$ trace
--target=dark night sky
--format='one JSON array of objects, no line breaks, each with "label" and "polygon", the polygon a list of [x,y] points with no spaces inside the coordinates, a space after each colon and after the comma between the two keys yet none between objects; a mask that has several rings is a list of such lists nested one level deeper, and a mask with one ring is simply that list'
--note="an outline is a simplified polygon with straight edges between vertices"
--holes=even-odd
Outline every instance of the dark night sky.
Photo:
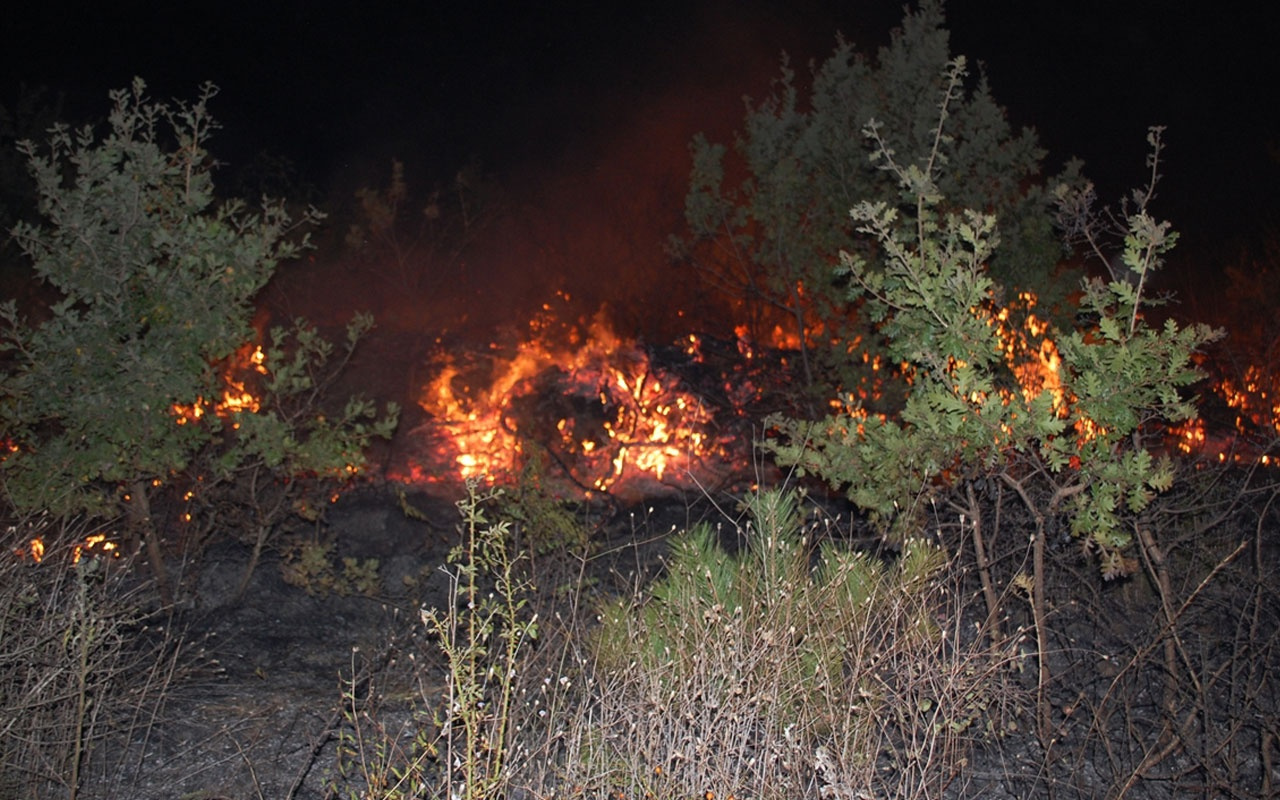
[{"label": "dark night sky", "polygon": [[[262,150],[293,157],[311,180],[339,195],[382,174],[393,155],[419,170],[446,173],[472,156],[501,179],[537,181],[576,165],[647,156],[615,147],[623,130],[671,130],[669,171],[691,133],[705,129],[722,140],[741,123],[741,95],[764,96],[784,48],[800,63],[829,54],[838,29],[870,52],[901,18],[902,0],[763,2],[521,3],[321,3],[288,0],[248,3],[24,3],[21,10],[6,12],[4,46],[0,48],[0,103],[10,107],[21,83],[65,91],[73,115],[103,114],[108,91],[141,74],[159,97],[191,97],[204,79],[223,87],[212,111],[225,126],[212,148],[222,160],[243,161]],[[1143,178],[1144,130],[1152,122],[1169,125],[1164,211],[1195,240],[1248,234],[1280,206],[1280,139],[1274,119],[1279,70],[1274,53],[1274,12],[1237,11],[1211,4],[954,0],[947,6],[954,51],[986,65],[996,96],[1017,123],[1037,126],[1053,164],[1079,154],[1106,189],[1117,190]],[[652,173],[638,162],[628,175]],[[671,203],[681,202],[677,180]]]}]

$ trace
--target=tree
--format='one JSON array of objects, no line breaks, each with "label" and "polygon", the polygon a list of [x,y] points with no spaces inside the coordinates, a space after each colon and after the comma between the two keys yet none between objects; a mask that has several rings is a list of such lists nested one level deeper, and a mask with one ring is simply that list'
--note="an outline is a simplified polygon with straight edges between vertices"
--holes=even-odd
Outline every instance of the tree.
[{"label": "tree", "polygon": [[814,69],[809,98],[802,103],[793,70],[785,61],[774,95],[750,109],[731,158],[728,147],[698,137],[692,144],[693,167],[685,209],[690,234],[676,248],[708,282],[740,301],[758,340],[777,324],[800,349],[801,378],[821,395],[838,383],[849,389],[859,381],[847,357],[850,347],[870,348],[872,328],[857,312],[834,268],[841,250],[874,258],[875,243],[858,235],[848,210],[861,200],[895,201],[899,189],[893,177],[869,161],[870,143],[858,133],[875,117],[900,164],[922,163],[931,156],[946,167],[935,175],[944,204],[938,210],[973,208],[995,215],[1004,249],[991,263],[992,272],[1006,287],[1036,292],[1043,308],[1058,305],[1070,283],[1053,279],[1062,251],[1053,229],[1052,197],[1038,179],[1043,153],[1032,130],[1013,131],[983,78],[970,90],[957,87],[937,138],[936,103],[950,56],[941,3],[928,0],[910,14],[873,61],[856,52],[852,44],[840,38],[832,56]]},{"label": "tree", "polygon": [[[963,519],[975,546],[988,607],[988,631],[996,631],[997,601],[985,557],[982,494],[1005,486],[1021,499],[1034,521],[1032,575],[1017,579],[1031,597],[1036,629],[1045,642],[1044,565],[1046,537],[1056,519],[1065,518],[1071,532],[1099,557],[1105,578],[1136,572],[1137,562],[1124,554],[1135,530],[1149,555],[1157,544],[1136,519],[1175,480],[1172,462],[1152,452],[1162,425],[1193,419],[1196,405],[1180,393],[1201,376],[1191,357],[1220,334],[1203,325],[1149,324],[1146,286],[1176,241],[1176,233],[1150,214],[1161,150],[1160,128],[1151,131],[1150,184],[1123,213],[1123,263],[1134,279],[1086,282],[1076,328],[1061,331],[1029,316],[1018,326],[1018,314],[989,268],[1000,240],[998,218],[982,208],[952,211],[940,178],[950,167],[944,156],[945,121],[964,74],[963,58],[948,67],[941,103],[935,104],[934,146],[923,162],[901,162],[878,120],[868,123],[863,133],[874,146],[874,164],[897,182],[898,199],[858,201],[850,212],[858,233],[868,236],[884,259],[874,264],[859,251],[840,253],[841,272],[851,279],[851,292],[887,343],[889,357],[903,365],[911,380],[905,403],[897,415],[874,414],[851,398],[843,411],[817,424],[775,416],[781,436],[767,443],[780,461],[821,477],[840,488],[884,530],[903,536],[922,531],[926,512],[941,506]],[[1092,188],[1063,186],[1056,193],[1061,205],[1093,239]],[[1041,735],[1048,731],[1044,689],[1050,676],[1041,650]]]},{"label": "tree", "polygon": [[[46,509],[56,514],[125,515],[132,535],[145,543],[164,601],[171,599],[150,501],[159,488],[177,480],[211,447],[220,446],[253,409],[215,407],[227,390],[224,373],[233,354],[252,340],[252,301],[282,260],[297,256],[308,240],[293,236],[298,226],[320,218],[310,209],[296,225],[279,202],[266,201],[255,211],[239,200],[220,201],[214,196],[213,161],[205,147],[216,126],[206,107],[216,87],[204,85],[195,103],[159,103],[148,100],[140,78],[129,89],[113,92],[107,132],[101,139],[92,128],[54,127],[46,149],[27,141],[21,145],[35,181],[42,224],[18,223],[13,234],[38,276],[61,294],[43,322],[27,324],[11,301],[1,311],[8,326],[1,344],[11,355],[0,378],[0,418],[10,447],[3,464],[6,498],[17,507]],[[284,417],[258,412],[234,451],[246,459],[266,441],[283,442],[328,436],[341,438],[341,446],[328,449],[332,459],[352,457],[375,431],[348,419],[310,429]],[[238,457],[223,455],[219,463],[232,469]],[[272,455],[273,467],[289,463]]]}]

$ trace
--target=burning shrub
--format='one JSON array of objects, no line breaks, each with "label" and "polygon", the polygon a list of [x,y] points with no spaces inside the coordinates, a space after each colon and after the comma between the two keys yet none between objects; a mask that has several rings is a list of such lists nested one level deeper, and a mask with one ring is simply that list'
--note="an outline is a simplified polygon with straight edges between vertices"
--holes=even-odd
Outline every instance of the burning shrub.
[{"label": "burning shrub", "polygon": [[[1172,462],[1151,452],[1154,425],[1193,419],[1196,406],[1179,394],[1201,376],[1191,357],[1219,334],[1203,325],[1180,327],[1171,320],[1158,328],[1147,323],[1145,289],[1177,235],[1149,214],[1161,153],[1160,128],[1151,130],[1150,185],[1123,214],[1123,262],[1133,278],[1086,283],[1076,330],[1038,329],[1051,350],[1007,339],[1004,293],[987,268],[998,240],[996,216],[976,211],[948,212],[941,175],[950,171],[941,149],[950,105],[964,73],[963,58],[949,66],[930,158],[916,164],[900,161],[875,120],[864,129],[880,168],[899,182],[898,202],[865,201],[853,206],[852,217],[886,257],[881,267],[852,252],[841,253],[842,271],[854,280],[853,292],[886,339],[891,359],[905,364],[913,380],[904,408],[894,417],[872,414],[851,399],[847,410],[819,423],[774,418],[784,436],[768,444],[782,462],[795,464],[841,488],[884,529],[910,535],[922,529],[927,514],[949,508],[973,540],[994,635],[999,601],[986,562],[982,497],[1009,489],[1033,519],[1031,575],[1016,575],[1014,584],[1027,589],[1041,646],[1039,732],[1046,743],[1050,735],[1046,699],[1044,572],[1046,539],[1060,518],[1100,561],[1106,579],[1135,573],[1139,562],[1125,553],[1135,530],[1148,564],[1165,563],[1152,533],[1136,520],[1175,479]],[[1098,217],[1089,207],[1093,190],[1064,188],[1058,193],[1066,216],[1087,237],[1096,241]]]},{"label": "burning shrub", "polygon": [[144,627],[143,599],[116,552],[106,548],[104,531],[35,514],[8,526],[0,535],[0,729],[0,797],[78,797],[89,773],[110,774],[126,750],[119,745],[128,736],[141,733],[163,701],[177,662],[176,643],[159,629]]},{"label": "burning shrub", "polygon": [[266,353],[257,347],[250,372],[257,378],[253,391],[245,391],[245,382],[229,379],[241,399],[233,414],[211,414],[222,433],[203,450],[193,467],[200,488],[192,494],[192,506],[204,512],[206,526],[226,526],[251,549],[236,597],[243,594],[271,538],[289,517],[315,524],[339,487],[351,481],[366,467],[365,451],[374,437],[389,438],[398,421],[398,405],[389,402],[381,415],[373,402],[361,397],[349,398],[340,409],[327,409],[322,403],[373,322],[368,314],[356,314],[348,326],[341,350],[301,319],[291,328],[275,327]]},{"label": "burning shrub", "polygon": [[[195,482],[183,480],[212,447],[225,467],[259,462],[274,481],[291,479],[298,469],[324,474],[358,464],[358,451],[376,430],[359,427],[367,409],[359,406],[327,423],[321,415],[289,416],[283,409],[267,410],[243,384],[230,383],[222,370],[251,339],[252,301],[282,260],[296,256],[309,242],[291,237],[297,226],[320,218],[311,210],[296,224],[279,202],[267,202],[255,213],[239,201],[216,202],[207,140],[216,126],[206,107],[217,90],[206,84],[195,104],[149,102],[140,79],[129,90],[113,91],[108,133],[100,139],[90,126],[77,131],[55,126],[46,150],[28,141],[21,146],[37,185],[43,226],[20,223],[13,233],[39,276],[62,294],[43,323],[28,326],[11,301],[0,308],[7,325],[2,346],[11,353],[0,386],[0,421],[10,439],[4,458],[7,499],[20,509],[47,509],[57,514],[87,513],[106,518],[125,513],[132,538],[144,542],[164,602],[172,600],[152,501],[170,485]],[[295,352],[301,360],[274,359],[276,396],[311,398],[298,408],[314,413],[319,387],[307,372],[326,348],[300,331]]]},{"label": "burning shrub", "polygon": [[498,349],[471,361],[447,354],[436,378],[423,389],[420,405],[435,418],[430,430],[439,439],[428,447],[438,474],[426,480],[480,478],[487,482],[508,482],[522,471],[528,458],[540,450],[553,458],[561,477],[581,492],[604,492],[692,485],[688,477],[700,467],[725,458],[725,442],[714,435],[712,410],[671,371],[655,364],[637,342],[618,335],[601,312],[582,328],[557,321],[545,312],[529,322],[528,337],[511,349]]},{"label": "burning shrub", "polygon": [[796,367],[803,384],[822,402],[833,385],[852,391],[865,375],[858,361],[847,358],[851,348],[874,347],[874,324],[860,313],[833,270],[841,250],[872,258],[877,249],[859,235],[847,211],[858,199],[897,201],[899,189],[891,175],[875,167],[858,132],[872,117],[880,122],[901,163],[925,163],[935,152],[948,168],[936,177],[943,209],[982,208],[995,213],[1003,251],[992,259],[992,270],[1008,287],[1036,292],[1045,308],[1054,309],[1075,283],[1054,274],[1062,253],[1053,231],[1052,197],[1039,178],[1043,154],[1032,131],[1014,132],[983,81],[971,92],[958,93],[940,126],[928,111],[950,54],[941,2],[926,2],[911,14],[874,61],[856,53],[852,44],[841,39],[831,57],[815,68],[810,96],[802,102],[793,71],[785,62],[774,95],[750,110],[733,156],[725,146],[697,138],[692,145],[694,164],[685,209],[690,234],[676,248],[713,287],[729,293],[741,305],[754,341],[769,341],[768,333],[779,325],[800,352]]}]

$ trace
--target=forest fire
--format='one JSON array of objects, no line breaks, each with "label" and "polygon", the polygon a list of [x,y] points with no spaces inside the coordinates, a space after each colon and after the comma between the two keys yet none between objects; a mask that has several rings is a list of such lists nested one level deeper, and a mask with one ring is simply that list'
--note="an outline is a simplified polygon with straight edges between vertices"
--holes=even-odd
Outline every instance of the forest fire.
[{"label": "forest fire", "polygon": [[[418,390],[418,404],[428,419],[411,433],[409,463],[389,470],[388,478],[408,484],[449,487],[471,477],[495,484],[515,480],[530,459],[540,459],[546,473],[565,478],[574,493],[644,493],[705,485],[729,475],[751,476],[751,423],[762,418],[761,397],[785,384],[785,367],[796,355],[779,335],[765,348],[753,344],[740,327],[731,351],[710,366],[705,357],[706,337],[690,334],[665,351],[650,350],[616,332],[603,311],[588,320],[567,323],[545,304],[514,343],[470,351],[454,349],[437,357],[431,379]],[[1074,399],[1065,388],[1061,356],[1047,321],[1036,314],[1036,296],[1024,292],[1008,305],[973,310],[995,330],[999,351],[1017,386],[1000,390],[1005,405],[1049,393],[1056,414],[1069,417]],[[834,399],[831,408],[863,420],[872,413],[861,404],[880,401],[890,381],[912,382],[910,371],[888,365],[857,342],[850,345],[851,357],[864,366],[865,378],[846,395],[855,405]],[[1220,437],[1206,436],[1203,421],[1169,431],[1169,450],[1204,459],[1209,448],[1224,450],[1211,458],[1240,460],[1226,454]],[[1217,388],[1239,410],[1256,391],[1232,393],[1228,381]],[[1081,417],[1074,425],[1084,441],[1101,434],[1091,419]],[[712,376],[690,382],[690,373]]]}]

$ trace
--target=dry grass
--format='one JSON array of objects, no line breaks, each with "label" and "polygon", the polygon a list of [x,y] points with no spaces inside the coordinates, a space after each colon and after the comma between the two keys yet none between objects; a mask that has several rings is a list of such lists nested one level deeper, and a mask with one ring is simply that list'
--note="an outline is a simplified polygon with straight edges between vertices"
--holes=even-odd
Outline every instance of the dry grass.
[{"label": "dry grass", "polygon": [[698,536],[678,538],[664,580],[605,611],[600,629],[566,638],[570,652],[529,691],[532,715],[521,721],[524,734],[512,784],[527,797],[777,798],[938,797],[958,778],[971,739],[998,736],[1018,697],[1005,679],[1007,656],[964,640],[956,594],[947,591],[941,553],[917,542],[891,566],[829,546],[811,564],[809,546],[782,494],[753,498],[756,523],[739,531],[748,546],[737,559]]},{"label": "dry grass", "polygon": [[[831,524],[787,509],[786,495],[766,494],[748,501],[752,521],[673,537],[662,575],[608,601],[586,553],[550,565],[547,555],[537,569],[580,591],[538,598],[538,640],[509,650],[503,635],[535,610],[512,603],[532,590],[494,553],[477,575],[476,595],[455,592],[445,624],[395,644],[419,682],[407,712],[405,685],[356,660],[335,722],[345,774],[332,773],[332,795],[356,799],[463,796],[464,775],[482,776],[464,796],[510,800],[553,798],[706,798],[747,800],[976,797],[989,795],[1136,798],[1193,792],[1199,796],[1272,797],[1280,748],[1275,678],[1280,629],[1276,613],[1276,504],[1259,503],[1249,524],[1206,516],[1215,533],[1160,528],[1177,579],[1166,596],[1144,580],[1090,594],[1092,570],[1074,574],[1065,550],[1055,565],[1049,648],[1055,660],[1053,741],[1041,743],[1028,723],[1035,661],[1026,657],[1027,641],[992,642],[977,635],[987,610],[956,559],[918,541],[887,559],[856,555],[831,543]],[[173,655],[158,659],[121,561],[77,571],[64,556],[38,564],[11,554],[37,527],[8,529],[0,575],[3,796],[76,797],[89,769],[94,786],[111,786],[112,734],[146,735],[177,664]],[[86,530],[38,528],[53,554],[67,555]],[[482,618],[466,619],[472,608],[498,610],[486,635]],[[454,564],[464,587],[475,561]],[[477,517],[472,533],[501,528]]]},{"label": "dry grass", "polygon": [[[148,594],[132,580],[127,560],[88,542],[90,536],[104,532],[42,515],[6,526],[0,539],[0,684],[0,796],[77,798],[92,771],[109,774],[119,766],[115,758],[126,749],[112,747],[113,737],[146,736],[152,728],[178,664],[176,645],[167,633],[149,625],[142,601]],[[40,562],[32,554],[32,540],[38,540],[45,548]]]}]

